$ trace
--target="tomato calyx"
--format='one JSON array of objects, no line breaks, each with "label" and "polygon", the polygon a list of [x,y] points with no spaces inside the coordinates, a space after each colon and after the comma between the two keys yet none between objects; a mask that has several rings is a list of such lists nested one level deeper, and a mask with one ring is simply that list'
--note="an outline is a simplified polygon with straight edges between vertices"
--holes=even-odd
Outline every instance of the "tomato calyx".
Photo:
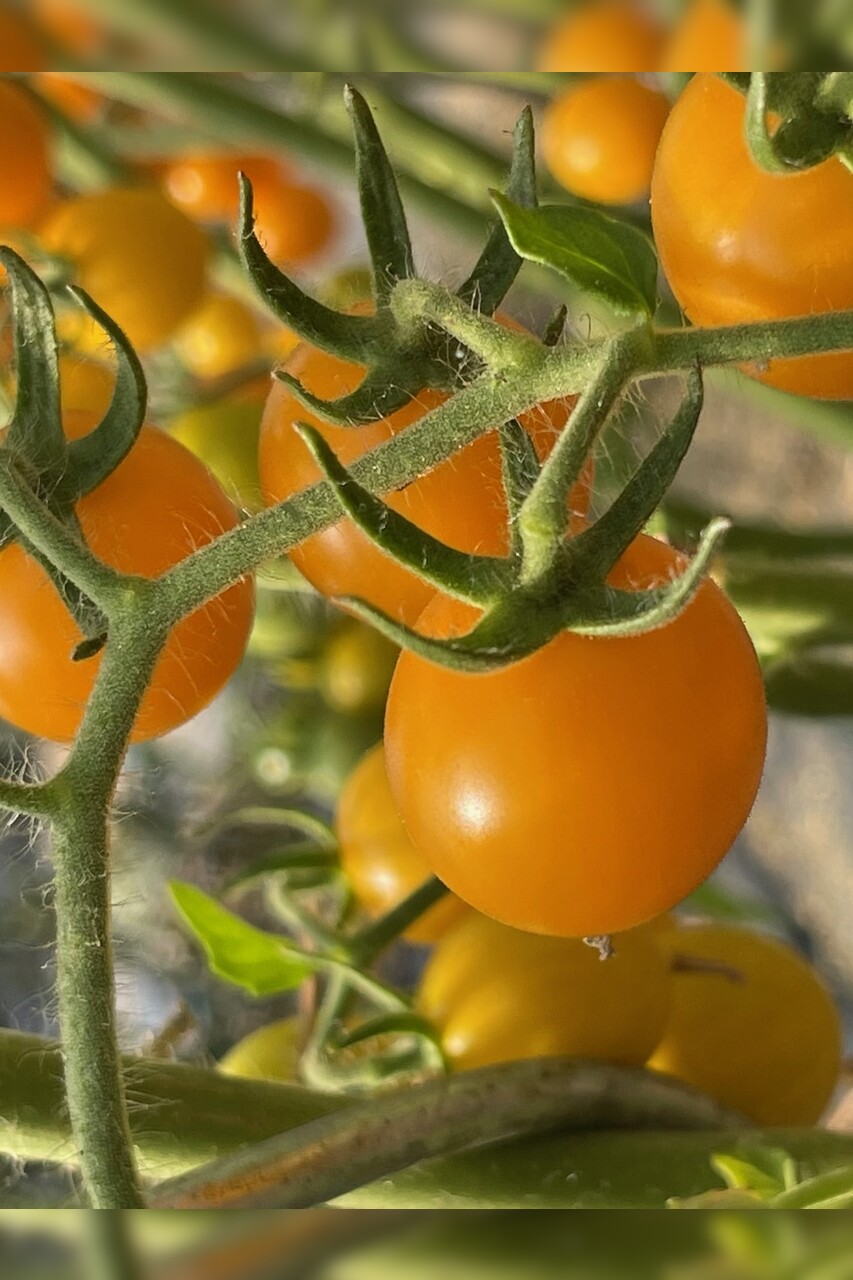
[{"label": "tomato calyx", "polygon": [[752,158],[759,166],[772,173],[788,174],[810,168],[837,154],[846,164],[853,141],[851,110],[853,106],[853,79],[849,73],[793,72],[756,72],[747,73],[735,72],[720,73],[722,78],[746,96],[745,132]]},{"label": "tomato calyx", "polygon": [[356,597],[347,596],[340,602],[396,643],[432,661],[463,671],[491,671],[530,655],[565,629],[596,636],[625,636],[667,625],[691,600],[729,523],[721,517],[708,524],[695,555],[680,575],[663,586],[627,591],[610,585],[607,576],[662,500],[692,439],[703,402],[702,380],[698,367],[691,372],[682,405],[628,483],[601,518],[578,533],[567,532],[569,496],[582,473],[591,448],[622,388],[619,372],[624,354],[617,349],[612,370],[605,369],[590,385],[549,459],[541,467],[524,429],[514,420],[501,428],[504,483],[511,530],[510,554],[503,558],[461,552],[438,541],[359,484],[316,430],[301,423],[297,427],[345,512],[382,551],[447,594],[481,609],[467,634],[444,638],[423,635]]},{"label": "tomato calyx", "polygon": [[[3,434],[0,458],[11,483],[26,491],[77,538],[83,538],[75,512],[75,502],[93,490],[122,462],[136,441],[145,414],[147,391],[141,363],[121,330],[81,288],[70,288],[71,295],[110,338],[116,355],[116,379],[111,403],[100,422],[86,435],[68,441],[63,430],[59,370],[59,348],[53,306],[47,288],[21,257],[8,247],[0,247],[0,260],[9,278],[12,298],[14,353],[17,387],[12,417]],[[79,661],[100,651],[106,639],[106,621],[100,609],[30,544],[7,512],[0,509],[0,548],[19,540],[44,568],[85,637],[73,655]]]},{"label": "tomato calyx", "polygon": [[[343,314],[308,295],[268,259],[253,229],[253,200],[251,183],[241,174],[240,252],[245,267],[263,300],[278,318],[313,346],[367,367],[365,378],[353,393],[331,401],[317,400],[296,379],[281,371],[277,375],[308,408],[341,425],[357,426],[389,416],[426,388],[449,391],[459,388],[482,363],[480,356],[426,317],[404,318],[390,305],[396,284],[415,277],[414,256],[404,209],[394,173],[365,99],[349,85],[345,95],[354,130],[357,180],[364,226],[371,258],[375,314]],[[458,300],[486,315],[492,315],[516,277],[522,260],[513,248],[503,224],[497,220],[474,267],[455,293]],[[515,203],[528,209],[536,206],[532,114],[527,108],[517,123],[506,193]]]}]

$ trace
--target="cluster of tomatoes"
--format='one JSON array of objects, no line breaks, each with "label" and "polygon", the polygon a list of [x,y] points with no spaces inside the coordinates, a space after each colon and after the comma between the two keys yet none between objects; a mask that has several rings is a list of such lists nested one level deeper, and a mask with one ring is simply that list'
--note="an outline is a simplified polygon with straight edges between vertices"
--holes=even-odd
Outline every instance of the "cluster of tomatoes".
[{"label": "cluster of tomatoes", "polygon": [[[414,1008],[434,1026],[450,1069],[461,1070],[535,1056],[565,1055],[657,1070],[692,1085],[761,1126],[808,1125],[819,1119],[833,1092],[840,1066],[840,1026],[833,1001],[817,974],[798,954],[774,937],[729,923],[680,920],[667,914],[619,935],[607,960],[580,939],[547,937],[507,927],[449,894],[416,920],[403,935],[411,942],[432,947],[414,995]],[[429,868],[401,822],[390,793],[382,745],[368,752],[345,785],[335,818],[342,866],[360,907],[372,918],[391,910],[421,883]],[[225,1072],[251,1078],[292,1080],[298,1077],[302,1029],[298,1017],[267,1023],[234,1046],[220,1063]]]},{"label": "cluster of tomatoes", "polygon": [[[146,424],[131,452],[105,482],[77,503],[77,517],[92,552],[124,573],[155,577],[240,521],[241,511],[261,505],[256,457],[261,415],[271,368],[294,347],[294,337],[248,301],[213,287],[210,269],[220,238],[234,230],[238,208],[237,172],[242,169],[254,179],[258,203],[258,233],[272,256],[288,266],[312,261],[332,240],[335,219],[326,196],[304,184],[277,158],[223,152],[184,156],[140,170],[135,183],[74,195],[63,194],[54,176],[50,122],[37,95],[46,93],[44,75],[26,84],[0,79],[0,121],[6,178],[0,184],[0,237],[32,260],[84,287],[118,323],[138,352],[180,375],[182,391],[171,413],[164,409],[165,430]],[[0,715],[28,732],[62,742],[74,737],[99,666],[98,658],[76,663],[70,657],[79,638],[76,625],[39,565],[16,543],[0,554],[0,585],[6,617],[0,678]],[[134,741],[159,735],[190,719],[216,695],[240,663],[252,625],[254,586],[248,578],[176,626],[161,657],[133,728]],[[86,314],[57,297],[57,321],[62,344],[59,368],[64,430],[69,440],[89,433],[110,403],[116,378],[105,335]],[[11,326],[0,313],[0,339],[6,372],[11,370]],[[11,402],[15,389],[9,373],[4,388]],[[11,29],[22,17],[3,13]]]}]

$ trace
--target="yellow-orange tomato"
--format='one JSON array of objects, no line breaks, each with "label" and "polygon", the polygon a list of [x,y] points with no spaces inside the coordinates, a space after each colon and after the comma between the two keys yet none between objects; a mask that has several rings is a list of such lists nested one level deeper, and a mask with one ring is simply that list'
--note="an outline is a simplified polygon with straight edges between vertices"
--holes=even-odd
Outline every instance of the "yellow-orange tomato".
[{"label": "yellow-orange tomato", "polygon": [[317,190],[277,179],[273,181],[259,181],[254,189],[255,231],[268,256],[279,264],[300,264],[313,257],[328,246],[335,229],[335,219],[327,197]]},{"label": "yellow-orange tomato", "polygon": [[96,57],[102,53],[107,40],[105,29],[95,19],[67,0],[29,0],[29,4],[40,27],[60,45],[63,51],[68,51],[83,59]]},{"label": "yellow-orange tomato", "polygon": [[[413,484],[386,497],[389,505],[430,533],[458,549],[500,556],[508,551],[507,513],[502,485],[500,451],[496,433],[487,433]],[[261,483],[267,503],[279,502],[321,478],[309,451],[294,429],[295,422],[303,421],[316,426],[345,465],[392,437],[442,402],[441,394],[427,389],[391,417],[357,428],[331,426],[306,409],[283,384],[275,382],[264,411],[259,452]],[[384,554],[346,518],[295,547],[289,555],[312,585],[329,597],[357,595],[408,625],[413,625],[435,589]],[[306,345],[296,349],[285,367],[313,393],[331,400],[355,390],[365,369]],[[570,411],[570,401],[541,406],[522,418],[541,458],[549,452]],[[586,511],[587,495],[583,486],[573,495],[573,508]]]},{"label": "yellow-orange tomato", "polygon": [[[385,748],[391,790],[411,838],[439,879],[476,909],[515,927],[564,936],[599,935],[631,928],[671,908],[706,878],[728,849],[748,816],[762,773],[767,721],[761,672],[749,637],[733,606],[712,580],[706,580],[680,616],[664,627],[632,637],[587,637],[565,631],[530,657],[487,675],[457,672],[403,651],[393,678],[386,711]],[[639,536],[610,575],[611,584],[628,590],[662,584],[684,567],[683,557],[654,538]],[[437,636],[465,633],[477,618],[475,609],[438,595],[419,618],[418,631]]]},{"label": "yellow-orange tomato", "polygon": [[732,71],[749,70],[746,37],[746,28],[742,17],[728,0],[691,0],[674,23],[664,46],[659,69],[666,72]]},{"label": "yellow-orange tomato", "polygon": [[298,1017],[292,1016],[263,1025],[245,1036],[228,1050],[218,1063],[218,1069],[226,1075],[248,1079],[274,1081],[284,1083],[297,1081],[301,1042],[304,1032]]},{"label": "yellow-orange tomato", "polygon": [[614,72],[647,71],[657,66],[664,33],[639,5],[629,0],[587,0],[573,7],[567,15],[548,32],[538,54],[537,67],[541,71]]},{"label": "yellow-orange tomato", "polygon": [[171,335],[200,301],[204,286],[208,244],[203,232],[156,190],[141,188],[116,188],[70,198],[54,208],[41,227],[41,240],[48,251],[70,260],[76,269],[76,279],[116,321],[138,349],[151,349]]},{"label": "yellow-orange tomato", "polygon": [[189,154],[159,166],[164,190],[170,199],[191,217],[203,221],[235,223],[239,210],[238,172],[245,173],[253,185],[278,181],[288,173],[282,162],[269,156],[246,154],[238,152],[221,152],[212,154]]},{"label": "yellow-orange tomato", "polygon": [[42,111],[20,86],[9,80],[0,80],[0,227],[30,227],[42,216],[50,200],[52,184],[48,158],[46,122]]},{"label": "yellow-orange tomato", "polygon": [[840,1070],[841,1041],[839,1016],[832,999],[817,973],[791,948],[777,940],[734,926],[716,923],[678,928],[662,935],[658,943],[667,955],[683,957],[685,964],[673,972],[671,1005],[666,1029],[649,1063],[653,1069],[678,1077],[762,1126],[811,1125],[818,1121],[830,1098]]},{"label": "yellow-orange tomato", "polygon": [[259,314],[238,298],[225,294],[211,293],[195,309],[176,336],[177,350],[189,370],[200,378],[215,378],[245,366],[263,357],[265,353],[265,335]]},{"label": "yellow-orange tomato", "polygon": [[[431,876],[430,868],[413,845],[396,810],[386,775],[383,748],[381,742],[365,755],[347,781],[340,796],[336,818],[336,828],[342,865],[356,899],[371,916],[379,916],[394,907]],[[407,929],[404,936],[412,942],[433,943],[468,909],[456,897],[448,895],[433,906]]]},{"label": "yellow-orange tomato", "polygon": [[[238,522],[237,512],[209,471],[183,446],[152,426],[144,426],[129,455],[104,482],[77,503],[76,509],[84,537],[96,557],[124,572],[150,577],[157,576]],[[42,568],[17,542],[0,551],[0,597],[3,601],[3,626],[0,630],[0,716],[27,732],[60,742],[73,739],[100,665],[100,656],[74,663],[71,655],[82,635]],[[252,621],[254,597],[253,580],[244,579],[176,625],[157,663],[132,731],[134,742],[158,736],[188,720],[209,703],[229,679],[242,658]],[[92,425],[92,414],[67,415],[66,434],[72,438],[86,434]]]},{"label": "yellow-orange tomato", "polygon": [[449,931],[438,944],[424,972],[416,998],[416,1008],[439,1027],[443,1049],[453,1067],[464,1069],[515,1059],[563,1054],[630,1065],[641,1065],[662,1033],[668,1014],[670,979],[668,962],[650,932],[640,929],[617,936],[613,956],[602,962],[596,950],[578,939],[548,938],[510,928],[473,911]]},{"label": "yellow-orange tomato", "polygon": [[642,199],[648,194],[657,145],[669,111],[666,96],[630,77],[600,76],[583,81],[552,101],[545,113],[542,124],[542,148],[546,163],[551,173],[567,190],[580,197],[605,203],[624,204]]},{"label": "yellow-orange tomato", "polygon": [[90,412],[100,417],[108,407],[112,399],[115,383],[115,374],[108,365],[67,352],[60,356],[59,365],[62,407],[64,412]]},{"label": "yellow-orange tomato", "polygon": [[[5,7],[0,10],[0,72],[18,72],[39,70],[47,65],[48,58],[44,43],[38,31],[25,15],[14,9]],[[0,118],[5,109],[5,105],[0,108]]]},{"label": "yellow-orange tomato", "polygon": [[[678,302],[696,325],[726,325],[853,308],[853,174],[835,157],[800,173],[772,174],[759,167],[751,157],[744,134],[745,99],[716,75],[702,74],[694,77],[673,107],[661,138],[652,179],[652,220],[661,263]],[[820,398],[853,398],[853,352],[845,352],[772,360],[766,366],[750,365],[746,371],[777,387]]]},{"label": "yellow-orange tomato", "polygon": [[243,508],[256,511],[261,505],[257,461],[257,447],[262,407],[256,400],[229,398],[210,403],[193,405],[169,423],[169,433],[200,458],[215,476],[228,495]]}]

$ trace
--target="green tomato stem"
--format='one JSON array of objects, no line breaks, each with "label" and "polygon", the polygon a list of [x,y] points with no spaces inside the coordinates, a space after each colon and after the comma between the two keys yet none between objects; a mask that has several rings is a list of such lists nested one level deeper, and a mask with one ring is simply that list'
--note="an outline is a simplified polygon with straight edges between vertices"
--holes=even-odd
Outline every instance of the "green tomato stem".
[{"label": "green tomato stem", "polygon": [[90,1280],[144,1280],[146,1271],[132,1234],[132,1220],[126,1212],[119,1211],[110,1213],[94,1213],[86,1215],[85,1222],[86,1237],[85,1241],[86,1273]]},{"label": "green tomato stem", "polygon": [[406,929],[448,893],[447,887],[433,875],[388,912],[352,936],[347,943],[351,962],[358,967],[365,967],[373,962],[382,951],[404,933]]},{"label": "green tomato stem", "polygon": [[481,1068],[376,1097],[306,1126],[301,1132],[277,1137],[159,1186],[150,1197],[153,1208],[299,1208],[323,1203],[376,1178],[387,1176],[417,1161],[458,1151],[487,1142],[577,1125],[586,1128],[629,1128],[640,1125],[681,1128],[737,1126],[740,1119],[699,1094],[664,1077],[640,1070],[563,1058],[550,1058]]}]

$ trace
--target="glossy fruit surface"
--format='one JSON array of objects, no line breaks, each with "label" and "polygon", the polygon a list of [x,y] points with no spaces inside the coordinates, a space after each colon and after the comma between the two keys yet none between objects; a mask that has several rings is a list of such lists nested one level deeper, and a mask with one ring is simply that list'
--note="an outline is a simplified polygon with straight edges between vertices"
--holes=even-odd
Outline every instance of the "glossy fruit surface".
[{"label": "glossy fruit surface", "polygon": [[294,1015],[264,1025],[242,1038],[219,1060],[218,1069],[227,1075],[249,1079],[283,1082],[293,1082],[297,1079],[302,1031],[300,1020]]},{"label": "glossy fruit surface", "polygon": [[571,8],[564,18],[553,26],[546,36],[537,59],[537,68],[542,71],[615,72],[646,71],[656,68],[663,37],[662,31],[637,3],[626,0],[587,0]]},{"label": "glossy fruit surface", "polygon": [[[652,181],[652,215],[655,238],[662,265],[677,300],[693,323],[706,326],[751,322],[853,307],[853,174],[835,157],[800,173],[769,174],[751,159],[744,135],[745,102],[742,94],[712,74],[699,74],[688,85],[673,108],[661,138]],[[820,398],[853,398],[853,352],[844,352],[770,361],[768,366],[750,365],[746,371],[777,387]]]},{"label": "glossy fruit surface", "polygon": [[454,1067],[469,1068],[521,1058],[564,1054],[631,1065],[641,1065],[662,1033],[668,1013],[670,979],[668,962],[648,931],[637,930],[616,937],[614,955],[602,962],[596,950],[578,939],[548,938],[512,929],[477,913],[470,913],[439,942],[424,972],[416,999],[416,1008],[439,1027],[444,1051]]},{"label": "glossy fruit surface", "polygon": [[815,970],[791,948],[775,939],[733,926],[716,923],[678,928],[662,935],[658,944],[681,963],[695,963],[697,971],[673,972],[672,1001],[666,1030],[648,1065],[684,1080],[761,1126],[810,1125],[818,1121],[829,1100],[840,1071],[841,1039],[839,1017],[832,998]]},{"label": "glossy fruit surface", "polygon": [[665,96],[630,77],[600,76],[583,81],[552,101],[546,111],[542,124],[542,148],[549,171],[567,190],[580,197],[605,203],[622,204],[640,200],[648,194],[656,149],[670,107]]},{"label": "glossy fruit surface", "polygon": [[[669,625],[631,638],[593,638],[565,632],[530,657],[490,674],[459,673],[403,651],[389,693],[385,729],[387,768],[395,800],[412,839],[440,879],[473,907],[506,923],[532,931],[578,937],[621,931],[670,909],[706,878],[728,849],[748,816],[763,769],[767,722],[761,672],[749,637],[733,606],[712,580],[706,580],[688,607]],[[685,565],[682,557],[666,545],[641,534],[610,575],[611,584],[628,589],[662,584]],[[477,617],[471,607],[437,596],[418,620],[418,630],[436,636],[465,633]]]},{"label": "glossy fruit surface", "polygon": [[0,83],[0,226],[14,228],[32,226],[44,212],[50,200],[52,185],[48,158],[46,121],[39,105],[11,80],[3,79]]},{"label": "glossy fruit surface", "polygon": [[[76,509],[85,538],[97,557],[125,572],[153,578],[237,523],[237,512],[209,471],[184,447],[156,428],[145,426],[127,459],[96,489],[81,500]],[[0,597],[4,602],[4,623],[0,637],[0,716],[31,734],[62,742],[74,737],[100,664],[100,656],[74,663],[71,656],[82,635],[41,567],[16,543],[0,552]],[[254,591],[252,579],[243,580],[180,622],[173,630],[158,661],[131,734],[135,742],[158,736],[188,720],[209,703],[229,679],[242,658],[252,620]],[[92,415],[69,415],[65,429],[70,436],[85,435],[92,425]]]},{"label": "glossy fruit surface", "polygon": [[[502,487],[499,443],[495,433],[481,437],[416,482],[386,498],[389,505],[428,532],[459,549],[494,555],[505,554],[508,548],[507,516]],[[293,427],[300,420],[316,426],[345,465],[389,439],[442,402],[442,395],[428,389],[388,418],[356,429],[329,425],[304,407],[283,383],[275,382],[264,411],[259,450],[259,467],[266,503],[278,502],[321,478],[310,452]],[[436,589],[388,557],[346,519],[295,547],[290,553],[292,561],[315,587],[330,598],[351,594],[362,598],[411,626]],[[364,369],[308,346],[300,346],[284,367],[314,393],[329,400],[346,394],[359,385]],[[531,410],[523,419],[541,457],[546,456],[568,416],[569,401]],[[573,507],[586,510],[586,490],[573,494]]]},{"label": "glossy fruit surface", "polygon": [[[338,804],[336,826],[342,865],[356,899],[370,916],[379,916],[393,908],[431,876],[430,868],[414,847],[396,810],[386,775],[383,748],[381,742],[364,756],[345,784]],[[433,943],[468,909],[456,897],[448,895],[437,903],[407,929],[404,935],[410,942]]]},{"label": "glossy fruit surface", "polygon": [[72,262],[74,277],[116,321],[139,350],[149,349],[168,338],[196,307],[203,293],[208,246],[204,233],[154,189],[140,188],[118,188],[72,197],[53,209],[41,227],[41,238],[47,250]]}]

